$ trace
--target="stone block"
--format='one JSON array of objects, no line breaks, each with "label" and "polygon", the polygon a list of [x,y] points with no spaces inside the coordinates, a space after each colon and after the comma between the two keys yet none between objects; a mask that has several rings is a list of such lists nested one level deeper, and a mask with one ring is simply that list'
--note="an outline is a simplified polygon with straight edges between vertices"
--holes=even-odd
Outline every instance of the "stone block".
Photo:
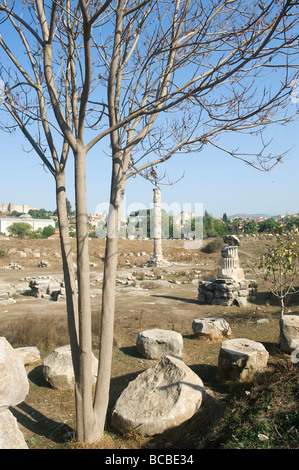
[{"label": "stone block", "polygon": [[225,306],[236,305],[240,307],[245,307],[247,304],[247,298],[250,297],[253,299],[257,292],[257,287],[254,287],[249,289],[248,286],[257,286],[256,282],[251,280],[238,281],[234,279],[229,279],[216,278],[209,280],[200,280],[198,288],[198,299],[200,303]]},{"label": "stone block", "polygon": [[220,379],[223,380],[236,379],[242,382],[243,381],[249,380],[253,377],[255,373],[263,371],[266,368],[269,354],[262,344],[245,338],[239,338],[237,339],[231,339],[227,340],[222,343],[218,358],[218,371]]},{"label": "stone block", "polygon": [[241,297],[245,297],[245,299],[248,295],[248,290],[247,290],[243,289],[245,290],[241,290],[238,292],[238,296]]},{"label": "stone block", "polygon": [[183,339],[181,334],[171,330],[153,329],[151,330],[147,330],[139,333],[136,341],[136,346],[139,353],[144,357],[148,359],[159,359],[167,355],[174,355],[179,356],[182,354],[183,344]]},{"label": "stone block", "polygon": [[295,349],[299,348],[299,315],[284,315],[284,316],[280,323],[280,348],[283,352],[290,353]]},{"label": "stone block", "polygon": [[198,297],[198,301],[202,303],[206,303],[206,299],[204,295],[200,293],[199,293]]}]

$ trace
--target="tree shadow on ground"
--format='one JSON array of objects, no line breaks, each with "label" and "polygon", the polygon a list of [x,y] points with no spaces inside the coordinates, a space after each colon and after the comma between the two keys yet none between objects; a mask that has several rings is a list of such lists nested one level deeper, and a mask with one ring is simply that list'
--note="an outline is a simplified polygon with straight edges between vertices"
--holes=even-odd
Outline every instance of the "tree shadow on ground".
[{"label": "tree shadow on ground", "polygon": [[[35,434],[53,442],[61,444],[72,439],[74,435],[74,431],[70,426],[63,422],[60,422],[50,418],[45,414],[24,401],[16,406],[10,408],[10,410],[20,425]],[[28,379],[36,386],[46,389],[52,389],[51,385],[45,379],[42,372],[42,366],[37,366],[28,373]],[[50,416],[50,409],[49,414]]]},{"label": "tree shadow on ground", "polygon": [[[259,305],[267,305],[271,306],[278,307],[280,306],[280,302],[278,298],[273,293],[268,290],[269,291],[258,291],[255,298],[253,302],[253,304]],[[285,300],[285,307],[288,307],[296,305],[297,306],[299,301],[299,297],[298,293],[293,293],[291,292]],[[295,292],[298,288],[294,288]]]},{"label": "tree shadow on ground", "polygon": [[199,303],[197,299],[191,299],[180,297],[165,295],[152,294],[151,297],[164,298],[171,300],[179,301],[187,303],[191,303],[194,304],[199,305]]},{"label": "tree shadow on ground", "polygon": [[73,437],[73,429],[65,423],[56,421],[51,419],[50,418],[29,405],[25,402],[21,402],[17,407],[10,407],[10,410],[13,415],[22,426],[30,431],[35,434],[50,440],[56,443],[61,443],[65,442]]}]

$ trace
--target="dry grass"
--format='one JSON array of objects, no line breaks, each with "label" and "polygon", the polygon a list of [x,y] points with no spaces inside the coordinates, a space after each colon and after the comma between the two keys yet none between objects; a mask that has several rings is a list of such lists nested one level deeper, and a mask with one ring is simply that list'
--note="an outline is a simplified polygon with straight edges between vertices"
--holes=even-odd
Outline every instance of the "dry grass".
[{"label": "dry grass", "polygon": [[1,333],[13,347],[21,347],[25,345],[33,345],[42,350],[48,351],[69,343],[69,338],[67,324],[64,318],[36,318],[36,316],[32,317],[26,315],[22,317],[15,322],[6,322],[6,325],[1,326]]}]

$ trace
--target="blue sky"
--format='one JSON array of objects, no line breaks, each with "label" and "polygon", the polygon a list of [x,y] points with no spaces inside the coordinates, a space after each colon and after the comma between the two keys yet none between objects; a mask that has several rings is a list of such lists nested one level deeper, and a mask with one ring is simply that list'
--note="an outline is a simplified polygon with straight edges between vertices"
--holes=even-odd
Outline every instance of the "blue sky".
[{"label": "blue sky", "polygon": [[[187,204],[203,203],[203,208],[216,217],[221,217],[225,211],[229,215],[237,213],[293,214],[299,212],[299,187],[298,182],[299,166],[298,121],[284,127],[278,126],[267,133],[273,138],[272,149],[278,154],[290,148],[290,150],[283,163],[278,165],[270,172],[261,172],[209,146],[202,153],[175,156],[165,164],[160,166],[161,173],[167,172],[170,180],[174,181],[185,175],[177,184],[169,186],[161,185],[162,201],[169,206],[175,203],[180,205]],[[33,152],[28,153],[28,145],[19,132],[11,135],[1,131],[1,170],[0,203],[13,202],[51,210],[55,208],[55,189],[53,177],[44,170],[37,155]],[[87,168],[88,212],[94,213],[98,204],[109,201],[110,179],[110,159],[102,151],[101,144],[88,155]],[[135,203],[147,207],[152,203],[153,187],[150,183],[140,177],[128,180],[126,191],[125,208],[133,209]],[[242,137],[234,133],[224,138],[230,147],[235,147],[243,142],[243,147],[248,152],[255,149],[252,137]],[[71,154],[67,172],[67,195],[73,207],[75,206],[73,186],[73,164]]]},{"label": "blue sky", "polygon": [[[203,152],[175,156],[165,164],[160,166],[160,173],[167,173],[171,181],[180,180],[173,186],[162,185],[162,201],[170,206],[174,204],[180,205],[202,203],[204,212],[206,210],[215,217],[221,217],[225,211],[228,216],[238,213],[291,214],[299,212],[299,187],[298,183],[299,167],[298,121],[284,127],[276,126],[268,130],[268,137],[272,139],[272,152],[278,155],[289,149],[289,153],[284,159],[284,163],[277,165],[271,172],[261,172],[211,147],[206,147]],[[20,132],[12,134],[0,132],[1,150],[1,168],[0,203],[13,202],[51,210],[55,210],[55,191],[54,178],[45,171],[38,156],[32,151],[28,153],[29,147]],[[87,157],[87,183],[88,213],[94,213],[98,205],[109,201],[111,163],[103,148],[100,142]],[[152,203],[153,187],[149,182],[137,176],[127,182],[125,205],[132,209],[134,203],[149,208]],[[223,138],[228,148],[240,147],[247,152],[258,150],[253,137],[240,135],[231,133]],[[74,178],[72,158],[71,154],[67,167],[67,197],[75,209],[73,182]],[[298,102],[292,105],[298,109]],[[5,28],[6,22],[0,28]]]}]

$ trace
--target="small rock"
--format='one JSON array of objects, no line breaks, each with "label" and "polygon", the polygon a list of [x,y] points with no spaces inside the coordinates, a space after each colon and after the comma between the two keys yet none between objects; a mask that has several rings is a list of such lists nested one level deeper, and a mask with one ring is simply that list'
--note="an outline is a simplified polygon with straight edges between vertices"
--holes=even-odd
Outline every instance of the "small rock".
[{"label": "small rock", "polygon": [[231,329],[229,324],[222,318],[215,317],[213,318],[205,318],[195,319],[192,323],[192,327],[195,337],[200,338],[206,338],[214,341],[231,335]]},{"label": "small rock", "polygon": [[264,434],[259,433],[261,434],[258,434],[258,439],[261,441],[266,441],[270,438],[266,435]]},{"label": "small rock", "polygon": [[247,305],[247,299],[244,297],[238,297],[234,299],[234,302],[237,306],[242,307],[246,307]]}]

